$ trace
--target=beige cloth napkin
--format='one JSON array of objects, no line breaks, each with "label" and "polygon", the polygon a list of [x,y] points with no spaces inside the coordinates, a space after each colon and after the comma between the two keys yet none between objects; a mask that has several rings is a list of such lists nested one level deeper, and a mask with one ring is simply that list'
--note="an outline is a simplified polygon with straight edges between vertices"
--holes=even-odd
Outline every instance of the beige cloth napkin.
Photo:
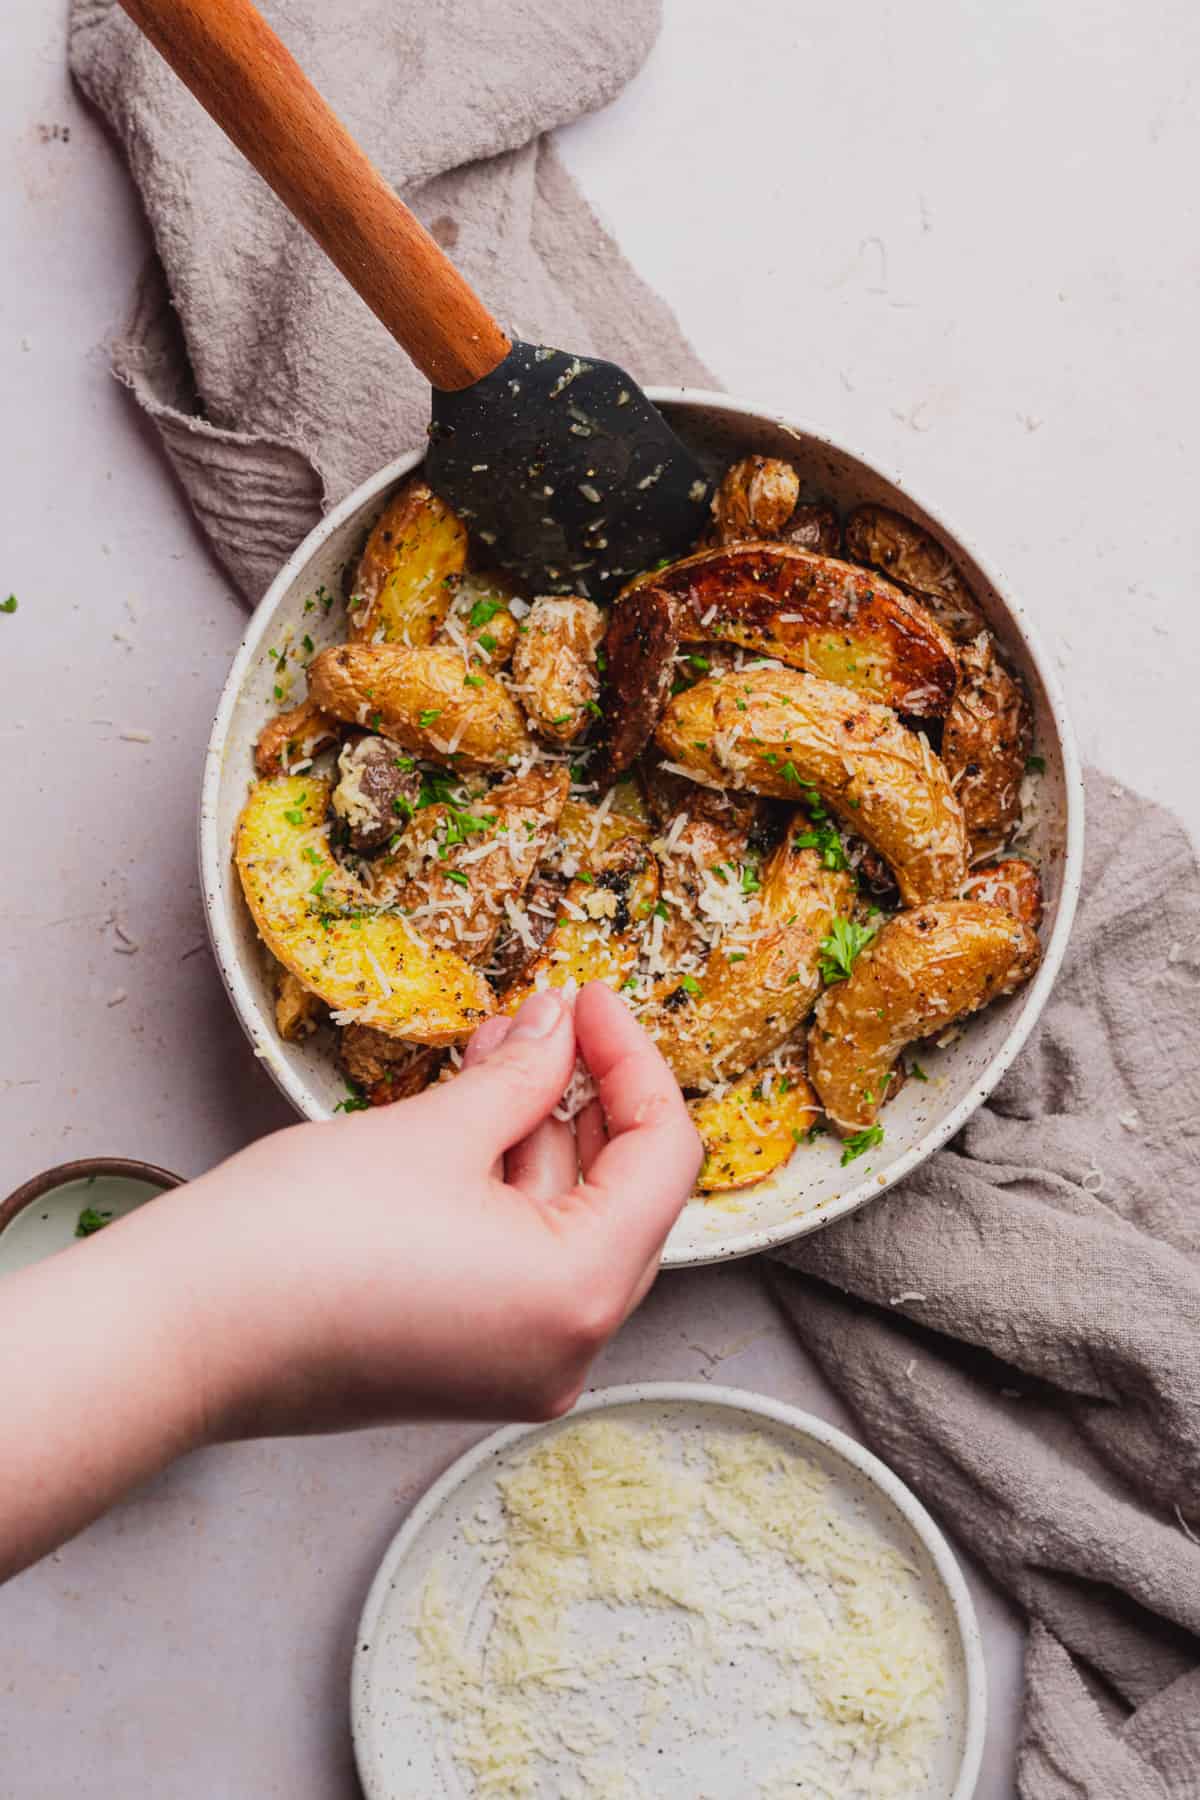
[{"label": "beige cloth napkin", "polygon": [[[1200,877],[1184,832],[1166,813],[1091,777],[1088,871],[1071,953],[1037,1034],[992,1100],[933,1162],[878,1204],[800,1245],[773,1276],[787,1314],[874,1444],[1031,1616],[1021,1788],[1025,1800],[1177,1800],[1200,1795],[1200,1542],[1200,1378]],[[71,65],[123,143],[159,249],[114,366],[154,421],[216,553],[247,595],[255,598],[322,509],[424,432],[426,392],[402,355],[110,0],[72,0]],[[712,383],[666,310],[621,259],[541,134],[614,95],[640,64],[657,31],[657,0],[277,0],[263,8],[361,140],[508,325],[526,336],[611,354],[643,379]]]}]

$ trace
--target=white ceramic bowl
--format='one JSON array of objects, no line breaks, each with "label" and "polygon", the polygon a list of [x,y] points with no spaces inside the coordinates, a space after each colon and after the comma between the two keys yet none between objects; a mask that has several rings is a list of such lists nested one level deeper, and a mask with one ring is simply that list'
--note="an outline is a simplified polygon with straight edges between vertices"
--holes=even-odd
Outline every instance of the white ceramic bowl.
[{"label": "white ceramic bowl", "polygon": [[[666,1265],[700,1264],[755,1253],[802,1235],[852,1211],[913,1170],[959,1129],[1012,1063],[1044,1005],[1064,953],[1080,882],[1083,834],[1083,781],[1057,678],[1019,602],[1005,594],[998,577],[945,523],[898,482],[816,431],[736,400],[695,390],[657,388],[649,391],[680,433],[716,468],[750,451],[784,456],[796,464],[809,488],[845,508],[867,501],[888,504],[930,528],[964,569],[992,628],[1025,678],[1034,708],[1036,749],[1045,759],[1037,828],[1026,846],[1040,862],[1046,897],[1042,963],[1035,979],[1022,992],[970,1019],[957,1042],[922,1059],[929,1082],[910,1081],[886,1111],[884,1144],[843,1169],[838,1146],[828,1137],[800,1149],[779,1173],[747,1191],[689,1205],[670,1238]],[[258,605],[230,673],[214,722],[204,774],[200,828],[201,873],[209,927],[222,977],[256,1054],[300,1114],[326,1120],[346,1089],[322,1035],[300,1045],[283,1043],[275,1032],[270,977],[230,860],[234,828],[253,773],[253,744],[272,709],[275,669],[268,651],[309,633],[318,646],[336,640],[344,627],[340,599],[328,615],[320,604],[305,609],[321,589],[340,596],[343,567],[358,554],[368,530],[397,485],[421,460],[414,452],[379,471],[330,513],[295,552]]]}]

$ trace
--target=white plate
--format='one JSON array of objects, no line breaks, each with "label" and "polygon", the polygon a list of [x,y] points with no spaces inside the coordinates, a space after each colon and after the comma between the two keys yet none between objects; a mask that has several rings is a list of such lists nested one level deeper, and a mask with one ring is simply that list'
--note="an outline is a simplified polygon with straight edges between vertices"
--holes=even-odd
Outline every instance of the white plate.
[{"label": "white plate", "polygon": [[[845,508],[867,501],[891,505],[931,529],[965,570],[989,623],[1024,677],[1034,708],[1036,745],[1045,760],[1040,823],[1028,846],[1040,863],[1046,898],[1042,965],[1030,985],[972,1018],[952,1046],[921,1055],[929,1082],[910,1081],[886,1110],[884,1144],[843,1169],[838,1145],[826,1137],[800,1149],[778,1173],[745,1191],[690,1204],[673,1230],[664,1259],[665,1266],[707,1263],[766,1250],[820,1227],[858,1207],[915,1168],[961,1127],[1013,1061],[1042,1009],[1062,958],[1078,894],[1083,842],[1082,776],[1056,675],[1023,608],[965,541],[893,477],[813,428],[790,423],[745,402],[702,392],[654,388],[650,395],[714,471],[752,450],[793,460],[807,487]],[[340,601],[328,616],[312,603],[319,590],[340,594],[343,568],[360,553],[367,532],[399,483],[420,461],[414,453],[381,470],[333,510],[299,547],[257,608],[227,682],[212,730],[203,784],[200,827],[201,875],[209,928],[222,977],[257,1056],[301,1115],[326,1120],[345,1093],[328,1031],[299,1044],[282,1043],[275,1029],[270,975],[230,859],[234,827],[253,779],[253,743],[276,706],[271,693],[277,678],[269,650],[308,633],[319,647],[345,633]]]},{"label": "white plate", "polygon": [[[985,1729],[986,1683],[977,1621],[961,1572],[939,1528],[909,1490],[874,1456],[821,1420],[749,1392],[691,1384],[650,1384],[606,1389],[588,1397],[563,1421],[501,1429],[455,1463],[418,1502],[386,1554],[369,1594],[360,1623],[352,1685],[353,1734],[360,1777],[369,1800],[466,1800],[471,1791],[451,1756],[445,1719],[419,1692],[420,1666],[415,1627],[421,1594],[436,1562],[449,1611],[468,1620],[473,1643],[482,1640],[490,1613],[488,1550],[477,1541],[479,1523],[499,1517],[497,1479],[548,1437],[599,1411],[638,1429],[658,1428],[680,1443],[699,1434],[765,1434],[819,1465],[831,1480],[830,1503],[837,1511],[899,1550],[916,1574],[917,1586],[945,1640],[948,1669],[944,1713],[929,1785],[907,1800],[969,1800],[977,1780]],[[715,1664],[716,1691],[703,1700],[714,1729],[697,1731],[691,1690],[669,1686],[667,1704],[642,1743],[643,1696],[626,1681],[606,1689],[604,1668],[598,1667],[584,1704],[589,1716],[627,1721],[608,1758],[645,1783],[630,1790],[666,1800],[748,1800],[780,1766],[795,1767],[806,1729],[796,1718],[774,1723],[761,1717],[763,1659],[744,1652]],[[650,1659],[678,1649],[680,1618],[677,1608],[636,1608],[639,1649]],[[599,1617],[587,1625],[602,1636],[605,1624]],[[565,1792],[572,1771],[559,1775]],[[712,1556],[724,1553],[714,1537]]]}]

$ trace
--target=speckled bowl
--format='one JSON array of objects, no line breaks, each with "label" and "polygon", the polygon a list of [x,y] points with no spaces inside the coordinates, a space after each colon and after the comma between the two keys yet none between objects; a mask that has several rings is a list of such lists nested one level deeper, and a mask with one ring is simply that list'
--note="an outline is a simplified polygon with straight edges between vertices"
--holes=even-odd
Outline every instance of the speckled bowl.
[{"label": "speckled bowl", "polygon": [[[747,1191],[689,1205],[671,1237],[664,1262],[678,1266],[744,1256],[787,1242],[852,1211],[916,1168],[961,1127],[1011,1064],[1041,1012],[1064,953],[1079,888],[1083,841],[1083,792],[1080,766],[1057,678],[1020,604],[1006,593],[998,575],[931,509],[895,479],[811,427],[793,424],[741,401],[694,390],[658,388],[650,393],[685,438],[716,467],[750,451],[785,456],[798,466],[807,489],[845,508],[867,501],[890,505],[930,528],[964,569],[995,633],[1026,680],[1034,707],[1036,747],[1045,760],[1039,825],[1026,846],[1040,861],[1047,902],[1041,968],[1025,990],[975,1017],[952,1045],[921,1058],[930,1080],[909,1083],[887,1110],[885,1142],[843,1170],[837,1145],[828,1137],[798,1151],[782,1171]],[[296,551],[258,606],[228,678],[215,719],[204,775],[200,827],[201,872],[210,932],[223,980],[256,1054],[298,1112],[313,1119],[327,1119],[345,1091],[325,1037],[288,1045],[276,1035],[268,967],[243,901],[230,857],[234,828],[253,773],[253,743],[274,705],[271,648],[309,632],[318,645],[335,641],[342,627],[339,605],[328,618],[320,604],[304,610],[322,588],[339,594],[343,570],[397,485],[420,461],[414,452],[385,467],[331,512]]]}]

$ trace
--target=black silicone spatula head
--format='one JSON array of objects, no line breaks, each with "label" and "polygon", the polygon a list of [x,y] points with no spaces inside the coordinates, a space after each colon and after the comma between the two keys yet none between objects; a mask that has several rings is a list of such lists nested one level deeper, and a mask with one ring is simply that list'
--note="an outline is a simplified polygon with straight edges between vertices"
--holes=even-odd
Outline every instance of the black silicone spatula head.
[{"label": "black silicone spatula head", "polygon": [[483,545],[533,591],[572,591],[600,599],[616,591],[625,577],[689,545],[706,516],[707,486],[703,471],[631,378],[609,363],[510,340],[486,307],[354,141],[249,0],[120,0],[125,9],[426,375],[434,391],[428,469],[430,482],[469,523]]},{"label": "black silicone spatula head", "polygon": [[705,521],[710,487],[703,468],[630,376],[610,362],[516,341],[496,369],[470,386],[453,392],[434,390],[426,477],[493,556],[530,592],[571,593],[605,600],[633,575],[663,557],[676,555],[694,543]]}]

